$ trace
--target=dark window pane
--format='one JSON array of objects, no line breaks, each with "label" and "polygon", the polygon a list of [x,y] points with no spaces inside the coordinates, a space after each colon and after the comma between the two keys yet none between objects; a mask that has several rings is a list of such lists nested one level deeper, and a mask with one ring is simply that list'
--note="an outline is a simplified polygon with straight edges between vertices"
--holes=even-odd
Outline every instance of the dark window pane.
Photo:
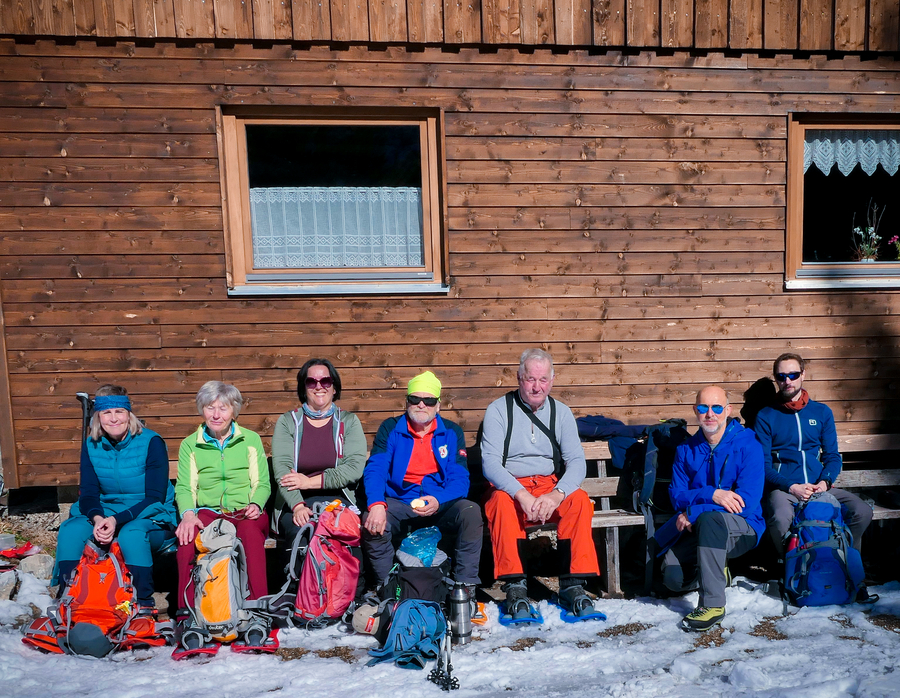
[{"label": "dark window pane", "polygon": [[803,230],[803,262],[837,263],[855,261],[852,230],[854,226],[865,227],[868,207],[870,202],[886,208],[877,231],[881,238],[878,261],[897,261],[896,247],[887,243],[890,238],[900,233],[900,172],[892,177],[879,165],[870,177],[857,165],[848,176],[844,176],[835,165],[827,176],[812,165],[804,175]]},{"label": "dark window pane", "polygon": [[422,187],[420,139],[418,126],[294,125],[248,125],[246,129],[250,187]]}]

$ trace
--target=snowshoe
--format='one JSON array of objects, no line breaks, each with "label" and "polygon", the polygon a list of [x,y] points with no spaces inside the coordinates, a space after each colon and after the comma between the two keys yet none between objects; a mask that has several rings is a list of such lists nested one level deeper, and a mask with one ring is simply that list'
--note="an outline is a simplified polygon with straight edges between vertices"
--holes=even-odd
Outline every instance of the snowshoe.
[{"label": "snowshoe", "polygon": [[488,621],[485,608],[485,604],[482,602],[473,602],[472,603],[471,623],[475,625],[482,626],[486,625]]},{"label": "snowshoe", "polygon": [[544,619],[539,610],[525,599],[507,599],[499,605],[500,612],[499,621],[501,625],[508,626],[524,624],[542,624]]},{"label": "snowshoe", "polygon": [[278,639],[278,628],[270,628],[267,633],[265,627],[257,626],[248,630],[242,638],[234,641],[231,645],[231,651],[239,653],[250,652],[273,653],[280,647],[280,643]]},{"label": "snowshoe", "polygon": [[215,655],[221,647],[220,643],[210,639],[208,634],[192,626],[185,626],[183,621],[176,625],[176,646],[171,655],[174,660],[179,660],[201,655]]},{"label": "snowshoe", "polygon": [[603,621],[607,620],[607,615],[595,609],[591,600],[580,586],[574,585],[567,587],[561,588],[559,592],[551,597],[551,602],[560,609],[560,619],[567,623],[574,623],[591,620]]},{"label": "snowshoe", "polygon": [[195,630],[189,629],[184,631],[182,638],[176,646],[171,655],[174,660],[180,660],[202,655],[213,655],[217,654],[221,646],[218,642],[211,640],[206,640],[202,634]]}]

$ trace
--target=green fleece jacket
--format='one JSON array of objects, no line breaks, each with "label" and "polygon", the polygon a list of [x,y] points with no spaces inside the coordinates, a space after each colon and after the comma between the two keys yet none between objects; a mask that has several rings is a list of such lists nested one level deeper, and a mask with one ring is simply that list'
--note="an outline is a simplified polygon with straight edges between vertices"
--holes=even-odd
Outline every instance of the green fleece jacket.
[{"label": "green fleece jacket", "polygon": [[250,430],[240,428],[235,422],[233,436],[222,450],[204,440],[202,424],[194,434],[182,441],[179,451],[179,462],[175,493],[176,504],[180,514],[200,508],[206,508],[222,511],[237,511],[253,503],[264,509],[271,492],[267,459],[259,434]]},{"label": "green fleece jacket", "polygon": [[[323,490],[344,490],[344,495],[355,504],[354,490],[362,475],[367,456],[367,442],[359,419],[351,413],[339,409],[332,421],[336,450],[339,454],[334,467],[326,469],[323,474]],[[278,420],[273,431],[272,448],[273,472],[277,484],[283,476],[295,470],[295,448],[302,436],[303,425],[302,411],[284,413]],[[273,522],[276,526],[281,513],[292,510],[298,504],[304,501],[304,493],[299,490],[289,490],[277,485]],[[310,497],[322,492],[308,489],[305,494]],[[300,424],[295,424],[295,413]]]}]

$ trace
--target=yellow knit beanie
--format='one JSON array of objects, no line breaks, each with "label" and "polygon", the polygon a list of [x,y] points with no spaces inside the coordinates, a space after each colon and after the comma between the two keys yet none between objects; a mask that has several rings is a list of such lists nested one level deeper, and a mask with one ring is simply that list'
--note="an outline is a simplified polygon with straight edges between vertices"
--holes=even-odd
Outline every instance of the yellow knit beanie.
[{"label": "yellow knit beanie", "polygon": [[440,397],[441,387],[441,381],[430,371],[426,371],[416,376],[409,381],[408,385],[407,394],[418,393],[427,393],[436,397]]}]

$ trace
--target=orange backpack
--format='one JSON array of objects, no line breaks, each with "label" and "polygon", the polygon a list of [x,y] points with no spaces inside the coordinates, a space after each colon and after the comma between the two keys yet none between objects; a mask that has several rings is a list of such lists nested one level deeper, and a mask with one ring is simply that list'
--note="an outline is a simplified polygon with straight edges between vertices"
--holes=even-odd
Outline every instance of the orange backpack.
[{"label": "orange backpack", "polygon": [[[24,643],[49,652],[73,654],[87,653],[99,656],[115,650],[129,649],[135,646],[160,646],[166,644],[166,631],[171,624],[158,623],[151,617],[139,616],[135,591],[118,543],[113,541],[108,552],[101,549],[93,541],[89,541],[64,593],[47,611],[47,616],[35,619],[24,631]],[[107,639],[99,651],[96,647],[83,653],[78,646],[70,646],[70,633],[79,623],[93,626],[100,631],[92,630],[93,635],[101,634]]]}]

